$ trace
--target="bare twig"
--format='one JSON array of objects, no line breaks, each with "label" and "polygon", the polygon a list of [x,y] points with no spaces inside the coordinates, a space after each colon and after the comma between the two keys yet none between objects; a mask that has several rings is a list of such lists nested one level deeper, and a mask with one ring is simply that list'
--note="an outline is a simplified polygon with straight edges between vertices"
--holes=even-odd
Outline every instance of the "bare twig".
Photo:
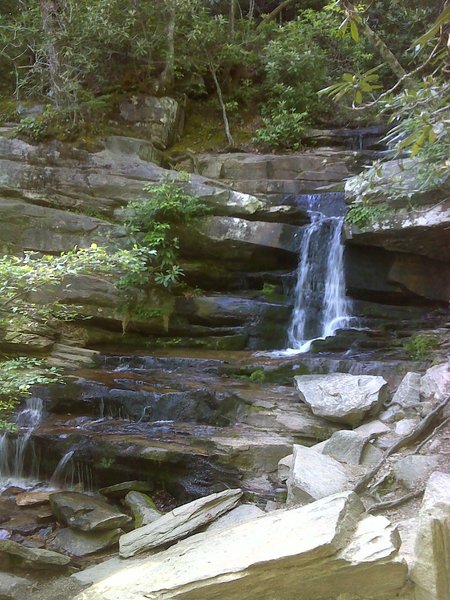
[{"label": "bare twig", "polygon": [[450,395],[445,399],[419,423],[411,432],[394,443],[383,455],[376,465],[365,475],[359,480],[354,489],[355,493],[361,493],[367,486],[367,485],[376,474],[387,459],[401,448],[410,444],[420,438],[444,409],[450,401]]},{"label": "bare twig", "polygon": [[393,500],[387,501],[382,501],[375,504],[368,508],[367,512],[371,514],[383,510],[393,508],[402,504],[423,494],[425,490],[423,487],[422,489],[411,492],[399,498]]}]

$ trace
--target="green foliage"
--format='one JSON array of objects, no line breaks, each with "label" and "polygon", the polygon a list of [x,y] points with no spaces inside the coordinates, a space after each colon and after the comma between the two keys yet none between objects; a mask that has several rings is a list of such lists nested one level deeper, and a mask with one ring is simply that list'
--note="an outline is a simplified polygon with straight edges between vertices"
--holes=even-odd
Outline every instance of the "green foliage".
[{"label": "green foliage", "polygon": [[0,429],[12,430],[15,426],[9,422],[10,415],[20,401],[31,394],[30,390],[31,386],[39,384],[47,384],[61,381],[61,377],[57,368],[47,368],[43,361],[34,358],[24,357],[20,357],[8,360],[4,360],[0,362]]},{"label": "green foliage", "polygon": [[307,112],[298,113],[293,110],[287,110],[285,102],[281,102],[270,110],[270,113],[262,118],[263,123],[263,127],[256,130],[253,140],[256,143],[282,149],[297,149],[301,146],[302,140],[306,137],[308,129],[308,125],[305,121]]},{"label": "green foliage", "polygon": [[346,222],[350,224],[361,228],[365,226],[387,217],[388,213],[388,209],[385,205],[379,204],[372,205],[365,203],[354,203],[350,208],[346,216]]},{"label": "green foliage", "polygon": [[344,73],[341,77],[341,81],[318,91],[318,95],[321,96],[325,94],[337,101],[348,95],[352,96],[354,106],[362,103],[364,93],[371,93],[383,87],[378,85],[379,77],[376,71],[380,69],[382,64],[363,73]]},{"label": "green foliage", "polygon": [[256,369],[250,374],[249,379],[252,383],[259,384],[264,383],[266,379],[266,375],[263,369]]},{"label": "green foliage", "polygon": [[134,238],[136,248],[149,250],[157,256],[146,272],[146,281],[137,281],[133,274],[122,279],[122,287],[129,287],[136,284],[153,283],[168,289],[179,283],[184,273],[178,263],[179,242],[173,231],[173,226],[193,224],[196,219],[206,215],[209,211],[209,206],[199,198],[185,191],[182,182],[166,180],[156,185],[147,184],[143,189],[148,194],[146,198],[130,202],[127,207],[126,225],[130,233]]},{"label": "green foliage", "polygon": [[425,335],[417,335],[410,338],[404,343],[404,347],[408,355],[411,359],[418,360],[429,359],[431,351],[437,349],[440,343],[439,339],[435,336]]}]

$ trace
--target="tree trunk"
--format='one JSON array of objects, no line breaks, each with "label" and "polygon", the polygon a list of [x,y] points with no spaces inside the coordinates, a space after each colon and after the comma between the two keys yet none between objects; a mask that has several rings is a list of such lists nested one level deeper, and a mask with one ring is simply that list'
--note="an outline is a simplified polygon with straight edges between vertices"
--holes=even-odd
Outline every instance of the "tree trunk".
[{"label": "tree trunk", "polygon": [[174,83],[175,59],[175,39],[176,17],[176,10],[175,5],[172,1],[168,11],[167,38],[166,57],[164,69],[160,77],[160,81],[161,91],[167,92],[172,90]]},{"label": "tree trunk", "polygon": [[[370,26],[365,18],[363,16],[360,21],[364,34],[385,63],[387,64],[392,71],[399,79],[404,78],[407,74],[395,56],[385,43],[379,36]],[[359,13],[353,4],[347,0],[344,0],[343,5],[347,13],[350,17]],[[408,79],[404,80],[408,83]]]},{"label": "tree trunk", "polygon": [[48,63],[50,94],[56,107],[60,108],[65,99],[64,88],[64,83],[61,71],[61,63],[56,41],[56,34],[60,26],[60,8],[58,0],[40,0],[40,5],[42,21],[42,27],[46,40],[46,45],[45,49]]},{"label": "tree trunk", "polygon": [[259,29],[262,25],[263,25],[275,19],[282,11],[285,8],[295,0],[284,0],[280,5],[275,8],[272,12],[265,16],[258,26]]},{"label": "tree trunk", "polygon": [[217,77],[216,71],[212,63],[213,62],[209,62],[209,68],[215,84],[217,94],[222,111],[223,120],[225,133],[227,138],[228,143],[230,146],[234,146],[234,141],[231,132],[229,123],[226,108],[223,99],[222,91]]}]

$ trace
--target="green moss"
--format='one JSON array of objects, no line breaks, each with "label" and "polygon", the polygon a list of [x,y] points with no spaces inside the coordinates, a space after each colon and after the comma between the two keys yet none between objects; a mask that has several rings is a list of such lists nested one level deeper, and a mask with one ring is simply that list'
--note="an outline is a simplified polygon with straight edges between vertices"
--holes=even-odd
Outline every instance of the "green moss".
[{"label": "green moss", "polygon": [[420,360],[431,358],[431,352],[439,347],[441,339],[437,336],[429,335],[416,335],[405,341],[403,345],[408,355],[411,359]]}]

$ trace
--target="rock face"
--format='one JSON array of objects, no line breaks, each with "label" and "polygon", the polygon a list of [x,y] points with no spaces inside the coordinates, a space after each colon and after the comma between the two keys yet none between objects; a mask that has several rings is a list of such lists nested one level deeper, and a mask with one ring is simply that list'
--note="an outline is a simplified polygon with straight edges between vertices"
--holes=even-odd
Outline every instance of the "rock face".
[{"label": "rock face", "polygon": [[85,494],[74,492],[61,492],[50,495],[50,502],[53,512],[60,522],[69,526],[86,532],[110,530],[123,526],[130,522],[130,518],[102,499],[89,496]]},{"label": "rock face", "polygon": [[349,484],[349,475],[345,468],[339,462],[328,456],[323,455],[310,448],[298,445],[294,445],[293,450],[293,460],[287,481],[287,505],[305,504],[344,490],[348,488]]},{"label": "rock face", "polygon": [[354,426],[359,424],[365,416],[376,414],[384,400],[387,389],[387,382],[381,376],[359,376],[341,373],[326,375],[307,375],[295,377],[295,383],[300,395],[300,399],[308,405],[315,414],[334,421],[346,423]]},{"label": "rock face", "polygon": [[214,531],[196,535],[168,550],[130,564],[117,571],[117,562],[112,566],[114,570],[109,576],[104,567],[100,580],[78,596],[76,600],[125,600],[146,596],[154,596],[162,600],[176,597],[188,600],[242,599],[257,600],[273,598],[300,598],[304,600],[336,600],[354,592],[366,599],[375,600],[391,600],[403,587],[406,577],[406,566],[395,559],[399,540],[387,519],[380,517],[362,518],[364,509],[360,500],[352,493],[343,493],[328,497],[302,508],[274,512],[254,520],[223,531],[219,535]]},{"label": "rock face", "polygon": [[411,577],[416,586],[416,600],[445,600],[450,597],[450,475],[439,472],[435,472],[430,478],[426,488],[425,494],[419,516],[419,523],[415,546],[415,562],[413,566]]},{"label": "rock face", "polygon": [[267,155],[238,153],[226,154],[200,154],[194,164],[191,160],[177,163],[177,167],[189,171],[193,170],[207,177],[224,180],[240,191],[255,194],[279,195],[309,193],[319,189],[326,189],[341,187],[344,179],[354,172],[356,153],[352,152],[327,148],[323,148],[319,150],[291,155]]},{"label": "rock face", "polygon": [[122,536],[120,540],[120,557],[127,558],[139,553],[184,538],[190,533],[207,524],[216,518],[235,507],[242,495],[242,490],[228,490],[202,498],[177,508],[161,517],[152,523]]}]

